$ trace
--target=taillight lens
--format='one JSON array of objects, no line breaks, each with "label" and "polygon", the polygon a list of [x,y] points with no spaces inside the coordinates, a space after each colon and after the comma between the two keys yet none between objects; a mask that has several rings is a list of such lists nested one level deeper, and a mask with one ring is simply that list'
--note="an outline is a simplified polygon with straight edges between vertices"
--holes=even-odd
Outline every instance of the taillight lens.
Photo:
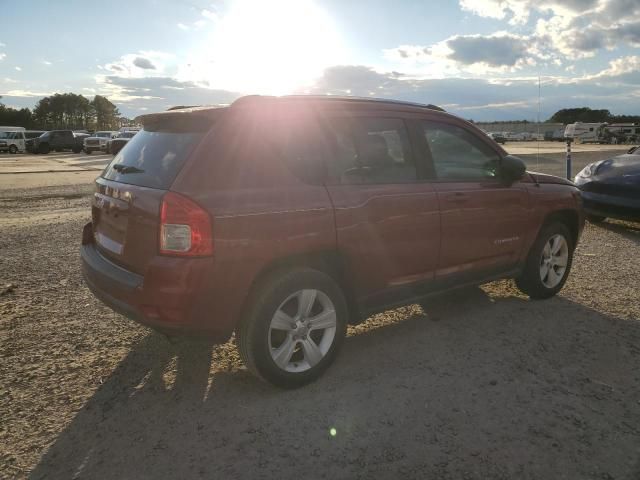
[{"label": "taillight lens", "polygon": [[187,256],[207,256],[213,254],[213,245],[211,221],[209,214],[194,202],[188,198],[173,192],[169,192],[163,197],[160,214],[160,228],[159,241],[161,254]]}]

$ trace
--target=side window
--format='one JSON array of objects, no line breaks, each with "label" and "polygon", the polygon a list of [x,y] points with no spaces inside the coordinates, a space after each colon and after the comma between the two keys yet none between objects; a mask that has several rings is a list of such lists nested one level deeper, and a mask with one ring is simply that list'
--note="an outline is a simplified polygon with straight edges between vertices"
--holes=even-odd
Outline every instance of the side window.
[{"label": "side window", "polygon": [[457,126],[433,122],[423,122],[425,136],[432,156],[435,172],[438,179],[447,180],[474,180],[495,178],[498,174],[500,159],[499,155],[469,132]]},{"label": "side window", "polygon": [[335,139],[334,154],[328,164],[329,176],[333,184],[386,184],[415,182],[418,178],[415,164],[411,149],[407,130],[403,120],[392,118],[345,118],[328,120]]},{"label": "side window", "polygon": [[268,133],[265,139],[275,155],[283,159],[288,169],[297,177],[304,182],[312,184],[323,184],[326,176],[326,163],[330,150],[330,146],[325,132],[317,121],[310,116],[301,114],[297,115],[290,114],[288,115],[276,115],[270,119],[266,129]]}]

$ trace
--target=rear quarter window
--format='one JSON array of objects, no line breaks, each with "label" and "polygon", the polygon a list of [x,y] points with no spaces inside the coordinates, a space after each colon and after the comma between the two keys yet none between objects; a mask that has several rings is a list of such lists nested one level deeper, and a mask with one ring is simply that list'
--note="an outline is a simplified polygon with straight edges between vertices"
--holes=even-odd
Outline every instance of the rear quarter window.
[{"label": "rear quarter window", "polygon": [[118,182],[159,189],[168,189],[183,165],[192,150],[202,139],[205,134],[204,131],[191,132],[187,131],[154,131],[140,130],[116,156],[103,173],[102,177],[108,180],[113,180]]}]

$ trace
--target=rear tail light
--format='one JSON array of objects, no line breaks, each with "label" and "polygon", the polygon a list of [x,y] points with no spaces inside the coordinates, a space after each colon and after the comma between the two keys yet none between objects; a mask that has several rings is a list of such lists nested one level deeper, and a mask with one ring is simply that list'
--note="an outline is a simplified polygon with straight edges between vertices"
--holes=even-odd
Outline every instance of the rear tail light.
[{"label": "rear tail light", "polygon": [[167,255],[192,256],[207,256],[213,254],[213,245],[211,221],[209,214],[194,202],[188,198],[173,192],[169,192],[163,197],[160,214],[160,232],[159,239],[160,253]]}]

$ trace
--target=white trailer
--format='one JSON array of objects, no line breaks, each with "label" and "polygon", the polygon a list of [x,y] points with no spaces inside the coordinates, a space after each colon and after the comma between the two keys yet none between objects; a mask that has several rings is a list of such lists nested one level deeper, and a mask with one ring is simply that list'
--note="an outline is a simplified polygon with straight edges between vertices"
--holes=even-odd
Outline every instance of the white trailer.
[{"label": "white trailer", "polygon": [[564,134],[565,138],[572,139],[575,141],[583,143],[608,143],[609,137],[606,130],[607,123],[587,123],[577,122],[572,124],[568,124]]}]

